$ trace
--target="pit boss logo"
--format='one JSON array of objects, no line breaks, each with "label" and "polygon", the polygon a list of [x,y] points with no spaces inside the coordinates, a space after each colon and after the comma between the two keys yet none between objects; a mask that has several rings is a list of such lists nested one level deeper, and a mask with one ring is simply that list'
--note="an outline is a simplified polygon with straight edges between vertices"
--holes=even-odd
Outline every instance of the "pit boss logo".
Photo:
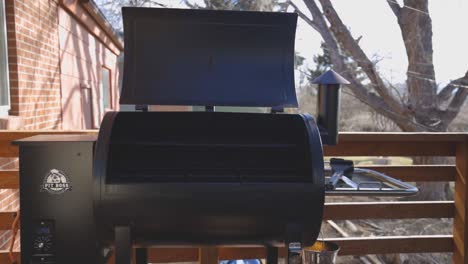
[{"label": "pit boss logo", "polygon": [[72,189],[71,182],[63,172],[56,169],[51,169],[44,178],[43,183],[41,186],[41,191],[46,191],[52,194],[61,194]]}]

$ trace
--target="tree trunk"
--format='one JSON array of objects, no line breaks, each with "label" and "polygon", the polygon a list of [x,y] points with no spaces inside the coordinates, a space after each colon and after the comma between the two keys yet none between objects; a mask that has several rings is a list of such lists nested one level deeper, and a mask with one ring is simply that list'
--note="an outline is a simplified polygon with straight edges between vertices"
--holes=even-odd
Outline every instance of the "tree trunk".
[{"label": "tree trunk", "polygon": [[[446,200],[450,199],[451,193],[449,183],[445,182],[418,182],[416,185],[419,190],[418,194],[409,198],[409,200],[437,201],[442,200]],[[434,164],[447,164],[448,162],[447,158],[437,157],[413,157],[413,165]]]},{"label": "tree trunk", "polygon": [[[409,106],[413,111],[416,122],[426,124],[431,128],[437,121],[437,115],[438,103],[436,99],[437,93],[437,86],[435,80],[435,72],[433,62],[432,27],[432,22],[431,18],[428,14],[428,0],[404,0],[406,8],[402,8],[397,19],[400,28],[406,51],[408,60],[407,79],[407,87],[409,95]],[[420,11],[415,13],[415,9]]]},{"label": "tree trunk", "polygon": [[[451,194],[450,187],[448,182],[417,182],[416,185],[420,191],[414,196],[410,197],[406,200],[410,200],[419,201],[417,200],[426,201],[433,201],[446,200],[450,199]],[[413,165],[436,165],[448,164],[448,159],[443,157],[436,157],[431,156],[427,157],[413,157]],[[448,127],[441,126],[437,126],[437,131],[435,129],[430,132],[446,132]],[[404,132],[425,132],[425,130],[413,129],[408,130],[400,127]],[[445,123],[444,121],[440,123]],[[424,125],[429,126],[430,125]]]}]

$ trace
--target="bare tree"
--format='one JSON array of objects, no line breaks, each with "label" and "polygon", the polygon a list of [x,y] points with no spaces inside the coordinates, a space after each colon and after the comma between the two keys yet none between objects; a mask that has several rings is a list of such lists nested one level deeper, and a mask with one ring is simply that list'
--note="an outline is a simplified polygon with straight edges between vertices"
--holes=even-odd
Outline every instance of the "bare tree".
[{"label": "bare tree", "polygon": [[[330,0],[319,0],[322,10],[315,0],[304,0],[312,18],[303,13],[294,3],[290,2],[301,17],[321,35],[329,51],[334,68],[346,77],[351,83],[350,87],[355,95],[362,101],[371,106],[374,110],[392,120],[404,131],[445,131],[456,116],[468,95],[468,72],[463,76],[451,82],[438,92],[433,61],[432,34],[432,23],[428,8],[428,0],[405,0],[403,6],[392,0],[387,1],[397,20],[407,52],[408,61],[407,78],[408,100],[404,100],[395,94],[391,85],[383,79],[377,71],[373,62],[364,52],[337,13]],[[350,69],[353,65],[360,68],[367,76],[370,85],[365,85],[352,74],[357,69]],[[345,61],[349,55],[357,64],[350,64]]]},{"label": "bare tree", "polygon": [[[391,84],[385,81],[376,69],[375,65],[358,44],[359,40],[354,38],[337,12],[330,0],[303,0],[308,10],[308,14],[299,9],[292,1],[288,2],[304,21],[320,34],[330,54],[331,60],[336,70],[351,82],[349,87],[357,98],[368,105],[378,113],[392,120],[401,130],[409,132],[424,131],[432,131],[439,132],[446,131],[450,123],[455,119],[468,95],[468,73],[453,81],[441,89],[437,86],[433,60],[432,23],[428,8],[428,0],[404,0],[402,5],[393,0],[385,0],[393,13],[401,31],[402,40],[405,46],[408,60],[406,87],[406,97],[400,97]],[[440,184],[423,184],[420,199],[444,199],[444,186]],[[366,75],[369,84],[365,84],[354,75],[358,69]],[[353,59],[356,63],[346,63],[347,58]]]}]

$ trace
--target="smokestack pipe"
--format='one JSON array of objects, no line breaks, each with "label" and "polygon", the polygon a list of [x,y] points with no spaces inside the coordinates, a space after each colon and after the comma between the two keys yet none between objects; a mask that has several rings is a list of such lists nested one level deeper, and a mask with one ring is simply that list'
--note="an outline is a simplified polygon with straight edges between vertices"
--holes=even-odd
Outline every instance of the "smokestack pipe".
[{"label": "smokestack pipe", "polygon": [[322,139],[322,143],[326,145],[336,145],[338,141],[338,126],[340,102],[340,88],[342,84],[349,84],[349,82],[333,70],[330,70],[313,80],[313,83],[318,85],[317,119],[317,123],[320,130],[320,134]]}]

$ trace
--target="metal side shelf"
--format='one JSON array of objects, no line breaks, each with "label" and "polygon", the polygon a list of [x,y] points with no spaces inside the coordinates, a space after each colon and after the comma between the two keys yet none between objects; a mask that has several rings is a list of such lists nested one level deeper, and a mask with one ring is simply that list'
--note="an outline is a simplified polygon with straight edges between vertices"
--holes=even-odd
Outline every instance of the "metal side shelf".
[{"label": "metal side shelf", "polygon": [[[340,176],[338,180],[332,188],[326,188],[326,195],[333,196],[409,196],[414,195],[418,193],[418,188],[412,185],[376,171],[367,169],[354,168],[352,172],[346,173]],[[330,168],[325,169],[326,180],[327,184],[336,173]]]}]

